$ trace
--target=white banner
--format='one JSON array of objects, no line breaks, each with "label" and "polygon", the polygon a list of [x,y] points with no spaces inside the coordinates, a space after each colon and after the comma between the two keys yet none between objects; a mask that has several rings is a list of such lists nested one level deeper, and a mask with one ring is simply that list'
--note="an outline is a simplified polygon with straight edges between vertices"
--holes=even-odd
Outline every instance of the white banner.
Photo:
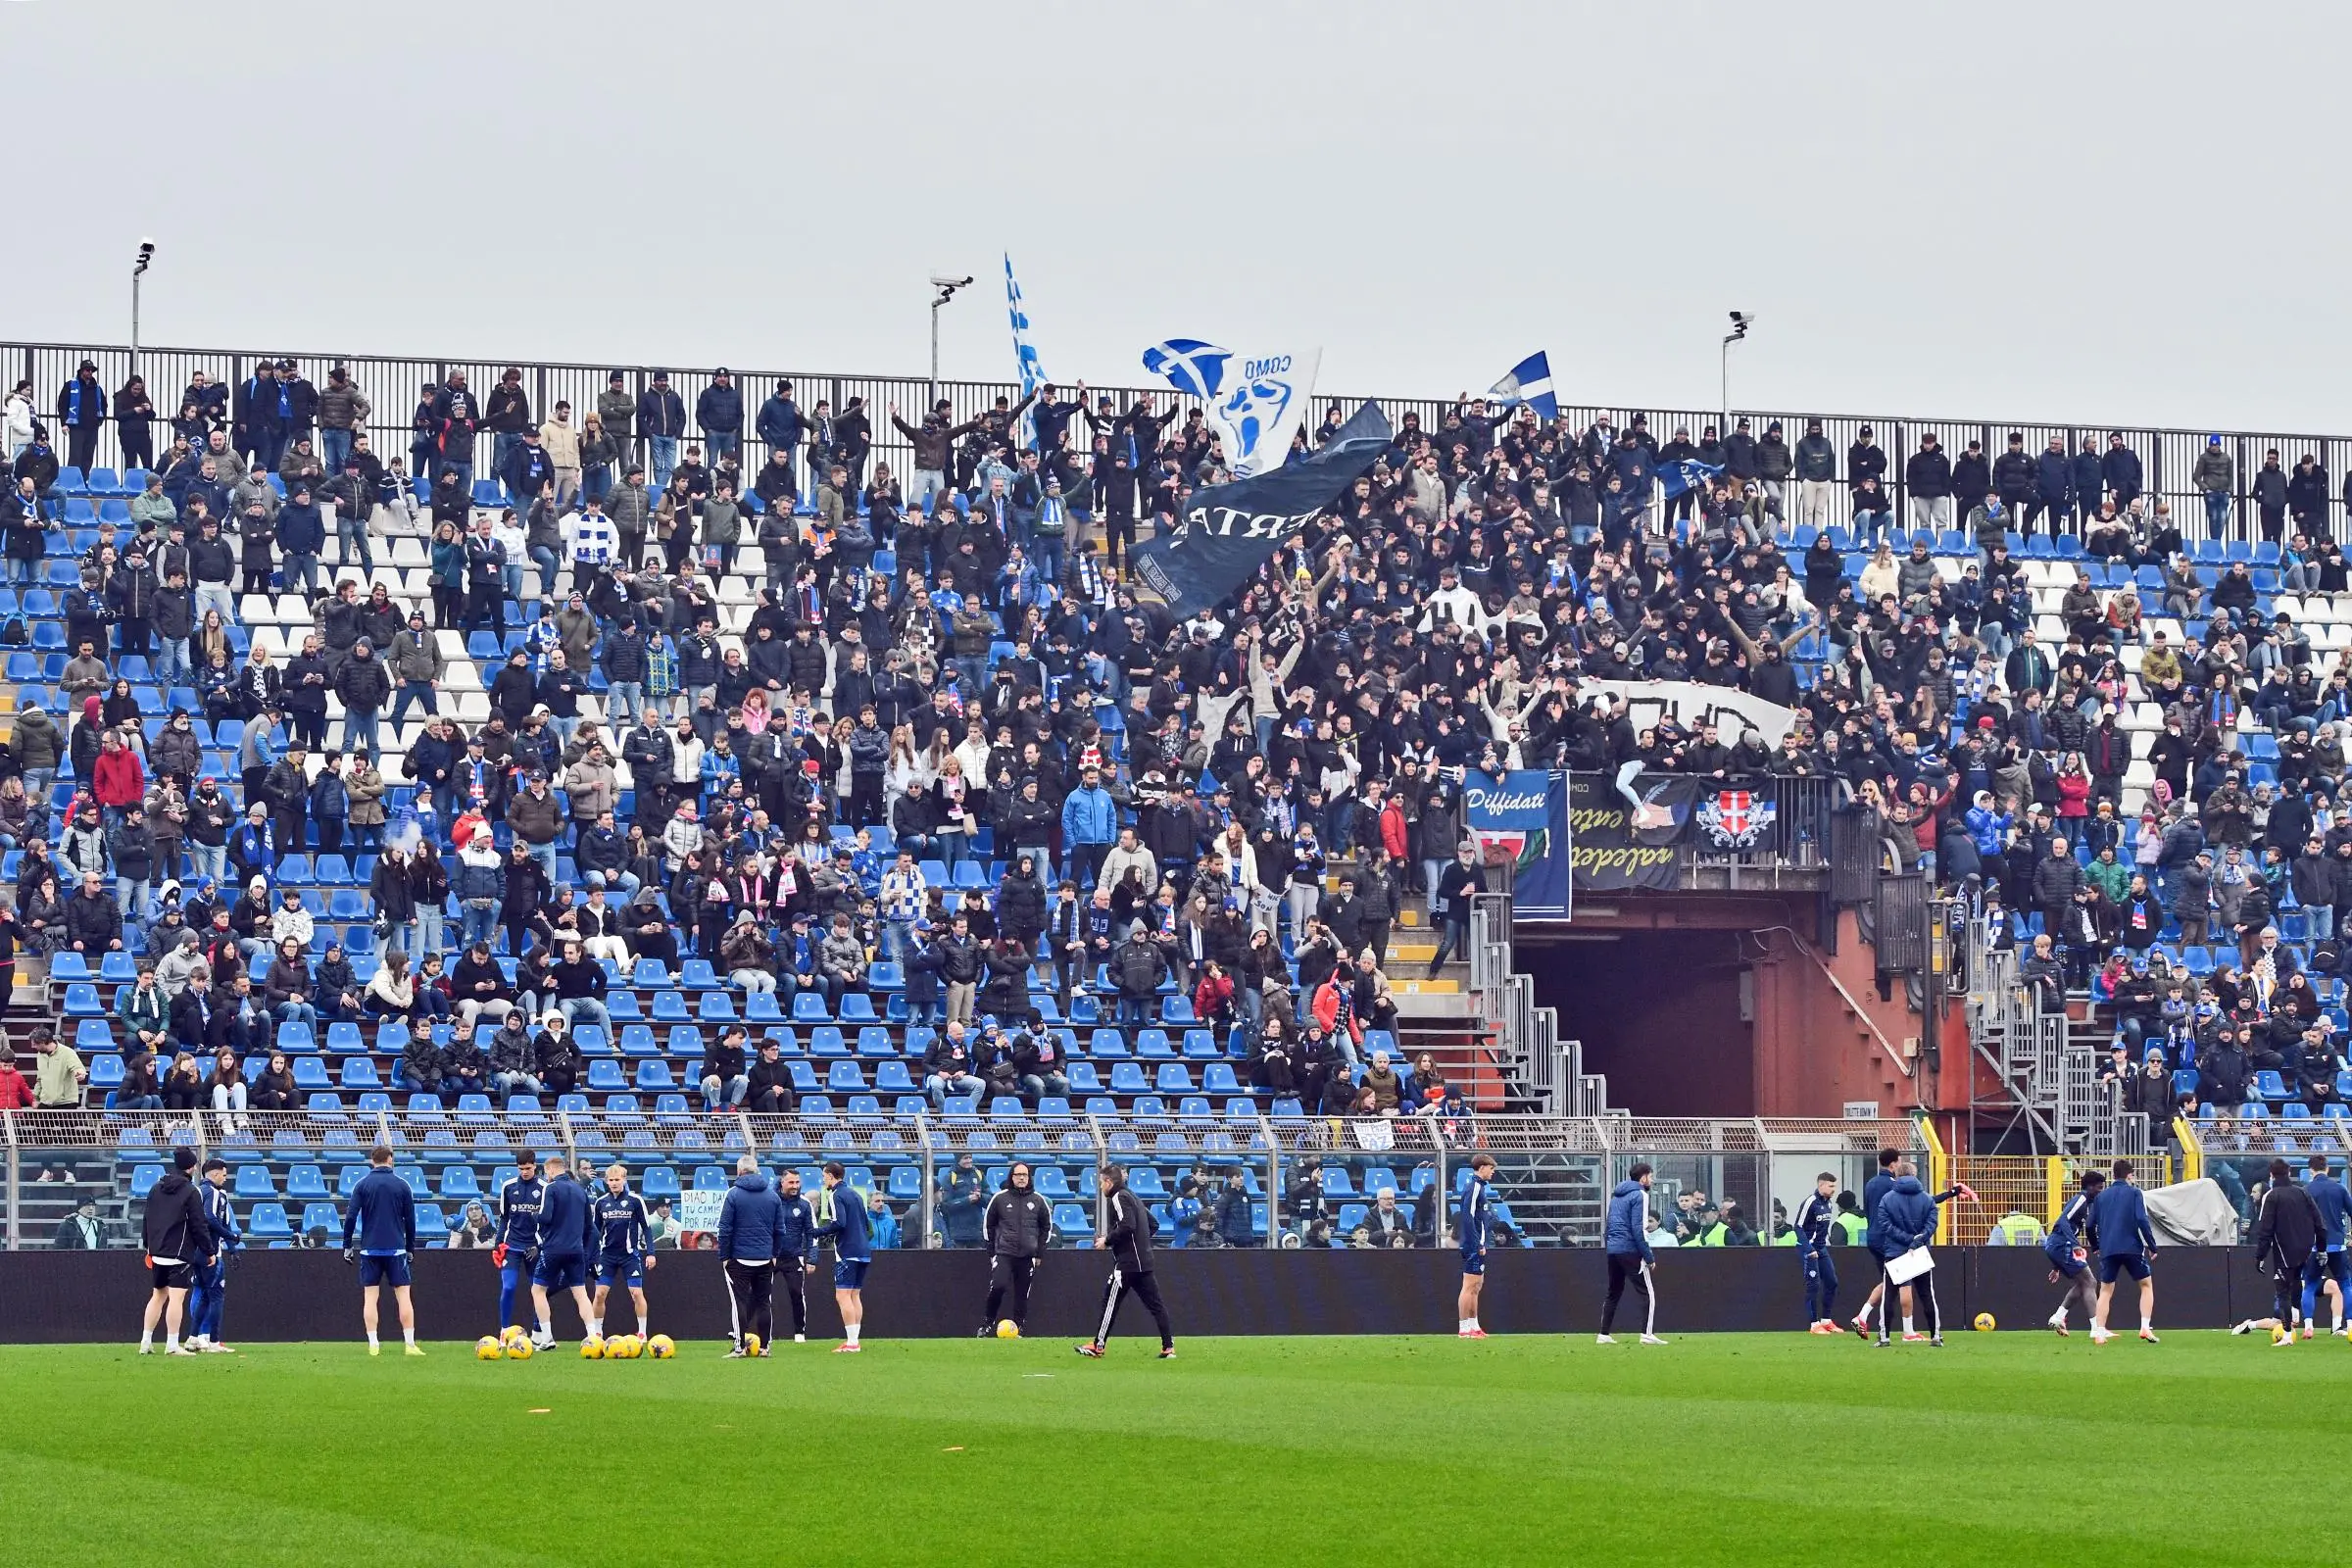
[{"label": "white banner", "polygon": [[678,1226],[683,1231],[716,1232],[725,1196],[724,1190],[694,1189],[683,1190],[675,1206]]},{"label": "white banner", "polygon": [[1206,416],[1222,439],[1225,457],[1237,479],[1247,479],[1282,466],[1308,410],[1319,366],[1320,349],[1246,357],[1196,338],[1170,338],[1148,349],[1142,357],[1146,369],[1164,378],[1179,394],[1202,400]]}]

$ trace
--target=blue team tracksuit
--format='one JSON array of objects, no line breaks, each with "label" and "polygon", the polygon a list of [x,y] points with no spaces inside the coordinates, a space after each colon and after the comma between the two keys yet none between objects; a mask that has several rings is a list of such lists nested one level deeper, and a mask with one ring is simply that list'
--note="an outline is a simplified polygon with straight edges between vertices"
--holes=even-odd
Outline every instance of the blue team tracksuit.
[{"label": "blue team tracksuit", "polygon": [[387,1167],[371,1168],[356,1185],[349,1200],[342,1241],[347,1252],[358,1247],[361,1285],[404,1287],[410,1283],[409,1257],[416,1248],[416,1217],[414,1194],[406,1182]]},{"label": "blue team tracksuit", "polygon": [[227,1191],[205,1180],[198,1185],[200,1201],[217,1243],[213,1263],[196,1265],[189,1304],[189,1320],[194,1336],[208,1343],[220,1344],[228,1252],[243,1246],[241,1234]]},{"label": "blue team tracksuit", "polygon": [[1839,1281],[1830,1250],[1836,1225],[1836,1208],[1834,1202],[1817,1192],[1809,1196],[1799,1209],[1794,1224],[1797,1250],[1804,1276],[1807,1324],[1835,1320],[1835,1302]]},{"label": "blue team tracksuit", "polygon": [[531,1274],[534,1285],[550,1289],[578,1288],[588,1284],[590,1226],[590,1200],[588,1193],[577,1181],[568,1177],[543,1182],[539,1222],[539,1256]]},{"label": "blue team tracksuit", "polygon": [[515,1176],[505,1182],[500,1189],[498,1225],[493,1246],[506,1248],[500,1267],[499,1324],[502,1328],[523,1322],[515,1315],[514,1298],[530,1278],[530,1255],[539,1247],[541,1203],[546,1183],[540,1178]]}]

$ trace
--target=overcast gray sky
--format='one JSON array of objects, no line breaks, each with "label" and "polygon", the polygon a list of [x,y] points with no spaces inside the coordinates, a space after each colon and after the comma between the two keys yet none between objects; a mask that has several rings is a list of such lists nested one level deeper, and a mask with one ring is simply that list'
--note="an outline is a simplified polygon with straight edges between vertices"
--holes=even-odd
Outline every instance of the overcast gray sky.
[{"label": "overcast gray sky", "polygon": [[1148,342],[1188,333],[1249,351],[1322,343],[1324,391],[1430,396],[1488,384],[1532,347],[1546,347],[1566,398],[1712,407],[1727,308],[1760,316],[1732,378],[1736,404],[1893,415],[2114,420],[2321,433],[2352,428],[2337,391],[2352,330],[2340,297],[2345,200],[2331,167],[2352,9],[2338,4],[1695,4],[1183,3],[1178,5],[637,3],[338,5],[24,0],[0,5],[0,49],[26,189],[0,280],[7,337],[122,340],[134,243],[158,236],[143,335],[157,345],[533,357],[920,374],[931,271],[978,275],[943,321],[944,374],[1010,377],[1000,252],[1012,251],[1049,372],[1131,382]]}]

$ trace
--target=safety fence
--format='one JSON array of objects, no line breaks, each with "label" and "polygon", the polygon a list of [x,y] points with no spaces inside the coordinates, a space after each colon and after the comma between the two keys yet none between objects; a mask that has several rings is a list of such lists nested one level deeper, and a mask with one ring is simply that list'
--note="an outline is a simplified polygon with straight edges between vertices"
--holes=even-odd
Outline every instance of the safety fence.
[{"label": "safety fence", "polygon": [[1653,1210],[1669,1232],[1678,1218],[1733,1202],[1769,1239],[1774,1215],[1792,1211],[1824,1171],[1857,1192],[1883,1147],[1921,1151],[1921,1132],[1909,1121],[1667,1120],[1614,1115],[1337,1118],[1268,1116],[1008,1118],[924,1112],[909,1118],[383,1111],[367,1113],[21,1111],[0,1113],[0,1149],[6,1150],[5,1233],[10,1250],[136,1247],[143,1200],[181,1148],[226,1163],[229,1194],[255,1246],[340,1246],[343,1200],[379,1146],[416,1194],[421,1246],[481,1245],[519,1154],[559,1155],[588,1173],[619,1164],[665,1227],[691,1241],[715,1226],[716,1207],[743,1157],[817,1197],[826,1164],[841,1164],[849,1188],[904,1249],[977,1244],[979,1201],[1003,1188],[1017,1162],[1052,1205],[1060,1243],[1087,1246],[1101,1222],[1102,1173],[1115,1166],[1160,1220],[1165,1243],[1221,1246],[1445,1246],[1454,1241],[1457,1200],[1474,1156],[1494,1157],[1498,1246],[1597,1246],[1607,1194],[1640,1161],[1654,1166]]},{"label": "safety fence", "polygon": [[[1848,452],[1866,428],[1886,459],[1886,487],[1909,521],[1905,464],[1929,431],[1956,458],[1971,440],[1982,442],[1988,458],[2005,451],[2009,432],[2023,433],[2028,453],[2039,454],[2053,435],[2074,455],[2090,439],[2104,452],[2110,432],[2120,431],[2140,459],[2145,493],[2169,501],[2186,538],[2212,537],[2206,506],[2191,474],[2216,433],[2234,465],[2233,533],[2251,538],[2246,491],[2267,451],[2276,448],[2289,469],[2307,454],[2338,479],[2352,464],[2352,435],[2168,428],[2104,421],[2051,421],[1833,414],[1784,409],[1745,409],[1756,436],[1777,419],[1792,447],[1815,417],[1837,454],[1838,480],[1849,477]],[[235,388],[262,359],[293,358],[313,383],[323,384],[328,366],[344,363],[373,406],[367,427],[379,456],[407,458],[412,414],[421,388],[463,368],[477,396],[486,394],[506,368],[519,368],[533,418],[543,417],[558,400],[569,401],[579,424],[617,368],[632,399],[650,386],[656,366],[346,353],[140,347],[136,358],[161,422],[159,446],[169,447],[169,424],[194,370]],[[757,369],[729,366],[744,401],[744,436],[749,444],[759,406],[780,380],[790,380],[804,414],[825,399],[836,415],[860,398],[873,424],[873,456],[903,475],[911,468],[911,448],[888,423],[893,405],[912,424],[935,396],[948,398],[959,422],[1019,392],[1011,383],[983,380],[929,381],[918,376]],[[128,347],[0,342],[0,377],[31,380],[39,415],[54,425],[57,394],[86,357],[110,399],[131,371]],[[1661,444],[1683,427],[1693,435],[1722,420],[1714,412],[1562,402],[1561,422],[1579,433],[1605,414],[1623,429],[1638,412]],[[1374,398],[1396,421],[1411,413],[1435,432],[1452,404],[1447,398]],[[693,416],[699,394],[712,380],[709,368],[670,366],[670,383],[687,409],[689,439],[701,435]],[[111,421],[99,445],[98,465],[122,467],[122,449]],[[1852,510],[1841,482],[1827,494],[1831,521],[1845,521]],[[1126,409],[1138,389],[1131,384],[1089,388]],[[2327,502],[2330,527],[2342,531],[2345,502],[2340,482]],[[1319,392],[1315,406],[1355,407],[1363,397]],[[763,449],[745,455],[747,472],[764,459]],[[1959,515],[1946,515],[1939,526],[1957,527]],[[1966,498],[1946,510],[1965,514]]]}]

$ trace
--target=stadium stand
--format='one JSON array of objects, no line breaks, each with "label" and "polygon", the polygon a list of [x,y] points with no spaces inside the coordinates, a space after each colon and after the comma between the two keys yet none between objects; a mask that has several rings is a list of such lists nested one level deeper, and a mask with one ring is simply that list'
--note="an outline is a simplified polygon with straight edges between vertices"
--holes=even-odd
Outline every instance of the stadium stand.
[{"label": "stadium stand", "polygon": [[[931,1114],[1028,1154],[1090,1131],[1171,1192],[1289,1117],[1424,1108],[1460,1118],[1512,1103],[1467,1030],[1415,1016],[1417,1000],[1460,993],[1459,929],[1441,952],[1430,916],[1457,839],[1460,769],[1557,766],[1831,780],[1870,809],[1891,866],[1921,865],[1957,890],[2028,986],[2102,1008],[2127,1046],[2161,1050],[2163,1090],[2223,1120],[2342,1109],[2339,911],[2352,907],[2352,831],[2337,815],[2352,604],[2322,442],[2273,464],[2239,438],[1959,425],[1896,428],[1895,462],[1867,420],[1708,423],[1461,405],[1407,410],[1384,462],[1220,611],[1182,621],[1131,592],[1121,550],[1223,471],[1207,425],[1144,394],[1018,401],[982,388],[902,411],[853,386],[665,372],[432,368],[411,402],[391,367],[151,354],[159,390],[28,350],[57,385],[18,384],[0,542],[7,750],[0,820],[17,942],[45,968],[38,1004],[87,1064],[92,1107],[254,1110],[265,1080],[271,1108],[326,1132],[400,1108],[442,1199],[462,1204],[547,1117],[614,1150],[662,1150],[664,1179],[695,1187],[754,1108],[878,1135]],[[1805,721],[1778,751],[1663,721],[1640,731],[1582,676],[1710,682],[1797,710]],[[249,1162],[294,1222],[355,1163],[351,1143],[305,1131]],[[63,466],[47,425],[97,397],[114,413],[87,469]],[[188,985],[186,940],[218,987],[204,1007],[141,1016],[141,959],[169,1000]],[[495,1015],[514,1002],[567,1024],[501,1067]],[[1094,1155],[1074,1146],[1054,1180],[1085,1198]],[[1231,1238],[1270,1234],[1254,1193]],[[126,1191],[153,1161],[122,1148]]]}]

